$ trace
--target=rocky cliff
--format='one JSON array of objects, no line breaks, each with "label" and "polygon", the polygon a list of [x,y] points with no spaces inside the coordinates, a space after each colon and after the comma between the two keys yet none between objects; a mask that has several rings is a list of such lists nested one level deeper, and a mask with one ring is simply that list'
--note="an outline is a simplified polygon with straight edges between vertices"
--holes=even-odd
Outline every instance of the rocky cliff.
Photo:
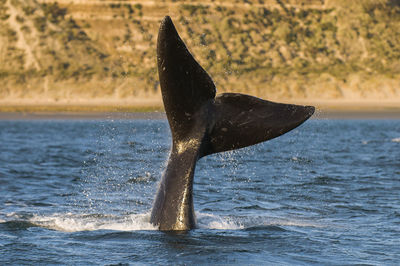
[{"label": "rocky cliff", "polygon": [[159,97],[159,85],[156,67],[155,48],[159,22],[163,16],[169,14],[173,19],[181,35],[196,58],[212,76],[219,92],[230,91],[248,93],[271,99],[400,99],[400,0],[358,0],[354,1],[334,0],[223,1],[189,1],[167,0],[161,1],[57,0],[0,0],[0,99],[47,99],[51,101],[82,99],[130,99],[152,97]]}]

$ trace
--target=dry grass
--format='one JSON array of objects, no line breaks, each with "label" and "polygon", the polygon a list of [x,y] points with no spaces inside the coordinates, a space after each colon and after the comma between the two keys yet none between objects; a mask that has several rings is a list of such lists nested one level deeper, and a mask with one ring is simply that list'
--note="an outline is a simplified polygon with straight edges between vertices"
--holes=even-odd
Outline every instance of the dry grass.
[{"label": "dry grass", "polygon": [[[86,110],[80,105],[63,106],[63,102],[84,99],[89,104],[105,97],[121,103],[139,98],[159,98],[159,86],[155,61],[155,47],[159,20],[166,14],[171,14],[181,35],[196,58],[213,77],[219,92],[230,91],[246,93],[274,100],[286,99],[301,100],[333,100],[348,101],[395,100],[400,104],[400,9],[398,1],[374,0],[340,1],[304,1],[304,6],[298,1],[229,1],[195,1],[190,4],[180,1],[164,1],[154,5],[147,1],[140,1],[141,5],[132,5],[123,1],[111,4],[101,1],[88,3],[64,1],[40,1],[48,4],[39,4],[35,0],[0,1],[0,99],[3,103],[24,100],[44,99],[55,104],[30,107],[45,110]],[[119,109],[118,105],[104,104],[107,110]],[[11,14],[6,3],[11,3],[16,14]],[[87,109],[102,110],[100,106]],[[2,105],[2,111],[11,108]],[[24,106],[15,106],[17,111]],[[23,45],[22,37],[27,45]]]}]

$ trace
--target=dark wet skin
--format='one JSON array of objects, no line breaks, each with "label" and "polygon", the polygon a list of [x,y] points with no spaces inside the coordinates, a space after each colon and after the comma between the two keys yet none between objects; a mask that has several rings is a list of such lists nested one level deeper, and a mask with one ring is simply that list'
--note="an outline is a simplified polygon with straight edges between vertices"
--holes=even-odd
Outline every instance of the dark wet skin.
[{"label": "dark wet skin", "polygon": [[195,220],[193,204],[193,181],[196,162],[202,157],[211,154],[250,146],[279,136],[295,128],[311,117],[314,112],[315,108],[311,106],[303,106],[270,102],[252,96],[234,93],[226,93],[216,96],[215,86],[211,78],[192,56],[179,36],[172,22],[171,18],[167,16],[162,20],[159,32],[157,46],[157,60],[159,76],[164,106],[172,134],[172,150],[156,196],[151,215],[151,223],[164,231],[183,231],[195,228]]}]

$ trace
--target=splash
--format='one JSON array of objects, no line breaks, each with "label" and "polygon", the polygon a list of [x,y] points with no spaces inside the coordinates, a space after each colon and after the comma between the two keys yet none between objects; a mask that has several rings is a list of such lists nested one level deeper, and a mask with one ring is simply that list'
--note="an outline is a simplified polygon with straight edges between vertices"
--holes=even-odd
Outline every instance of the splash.
[{"label": "splash", "polygon": [[54,230],[68,232],[90,231],[101,230],[129,231],[146,230],[157,230],[153,225],[149,223],[150,217],[150,213],[140,214],[134,214],[123,216],[96,214],[77,214],[67,213],[65,214],[56,214],[49,216],[40,216],[36,215],[29,219],[29,222],[38,226]]},{"label": "splash", "polygon": [[242,223],[238,220],[233,217],[223,216],[219,216],[211,214],[203,213],[198,212],[197,214],[196,212],[197,222],[197,227],[201,229],[210,229],[231,230],[237,230],[244,229],[244,227]]},{"label": "splash", "polygon": [[395,142],[400,143],[400,137],[398,138],[394,138],[393,137],[392,142]]},{"label": "splash", "polygon": [[[63,232],[74,232],[102,230],[125,231],[157,230],[157,228],[150,223],[150,213],[122,215],[92,214],[57,213],[49,215],[19,215],[14,213],[8,214],[6,220],[0,218],[0,223],[13,222],[26,222],[31,226],[35,226]],[[287,227],[309,227],[320,228],[325,226],[310,221],[306,221],[299,219],[291,219],[262,216],[251,217],[245,216],[241,217],[233,216],[223,216],[198,212],[196,213],[197,221],[197,226],[199,229],[222,230],[244,230],[249,228],[270,226]]]},{"label": "splash", "polygon": [[[124,216],[97,214],[78,214],[66,213],[64,214],[55,214],[48,216],[35,215],[27,220],[29,222],[40,227],[47,228],[52,230],[68,232],[90,231],[101,230],[130,231],[147,230],[157,230],[157,228],[150,223],[150,213],[138,214],[133,214]],[[202,213],[197,213],[198,221],[198,227],[202,229],[238,230],[245,229],[243,225],[232,217],[228,217]]]}]

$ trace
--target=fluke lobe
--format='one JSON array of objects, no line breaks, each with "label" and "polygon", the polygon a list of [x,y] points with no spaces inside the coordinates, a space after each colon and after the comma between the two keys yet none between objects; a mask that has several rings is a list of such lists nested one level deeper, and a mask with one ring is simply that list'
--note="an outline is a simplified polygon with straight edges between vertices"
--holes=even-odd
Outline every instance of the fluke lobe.
[{"label": "fluke lobe", "polygon": [[151,214],[151,223],[163,231],[176,230],[189,230],[195,228],[195,218],[193,204],[193,181],[196,162],[202,157],[211,154],[245,147],[277,137],[297,127],[314,114],[314,106],[302,106],[270,102],[252,96],[234,93],[224,93],[217,96],[215,86],[211,78],[207,73],[195,60],[179,36],[170,17],[166,16],[162,21],[159,31],[157,46],[157,60],[159,77],[164,105],[172,135],[172,148],[167,166],[160,183]]}]

